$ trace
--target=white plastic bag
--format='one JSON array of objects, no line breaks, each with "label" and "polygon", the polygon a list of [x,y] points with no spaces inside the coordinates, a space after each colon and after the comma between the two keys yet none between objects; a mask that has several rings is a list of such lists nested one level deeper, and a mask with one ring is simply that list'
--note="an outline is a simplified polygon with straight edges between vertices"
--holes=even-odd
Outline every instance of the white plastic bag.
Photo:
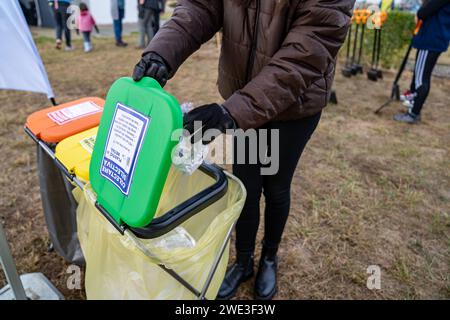
[{"label": "white plastic bag", "polygon": [[185,228],[182,227],[178,227],[161,237],[156,239],[153,239],[148,243],[152,246],[156,248],[160,248],[169,250],[179,248],[191,248],[195,247],[196,242],[194,238],[187,232]]},{"label": "white plastic bag", "polygon": [[[188,175],[192,175],[200,166],[206,159],[208,155],[209,149],[207,145],[205,145],[200,141],[196,143],[192,144],[190,140],[191,136],[186,136],[182,135],[179,142],[172,155],[172,162],[175,168]],[[193,103],[187,102],[189,103],[182,103],[181,108],[184,115],[193,109]]]}]

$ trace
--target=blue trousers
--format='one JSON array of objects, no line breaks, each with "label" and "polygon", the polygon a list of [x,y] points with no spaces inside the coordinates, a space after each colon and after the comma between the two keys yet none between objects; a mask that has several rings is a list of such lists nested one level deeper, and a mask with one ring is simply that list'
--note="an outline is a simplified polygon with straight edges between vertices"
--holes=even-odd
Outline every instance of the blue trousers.
[{"label": "blue trousers", "polygon": [[119,15],[119,19],[115,19],[114,18],[113,23],[115,38],[116,42],[120,43],[121,41],[122,43],[122,21],[124,17],[124,10],[123,8],[119,8],[118,11]]}]

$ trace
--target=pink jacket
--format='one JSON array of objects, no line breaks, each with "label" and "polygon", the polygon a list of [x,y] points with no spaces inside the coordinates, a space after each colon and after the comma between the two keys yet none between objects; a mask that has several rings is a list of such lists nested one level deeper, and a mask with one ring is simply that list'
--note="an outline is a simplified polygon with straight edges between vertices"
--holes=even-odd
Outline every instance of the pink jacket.
[{"label": "pink jacket", "polygon": [[79,16],[78,19],[78,29],[82,32],[91,32],[94,27],[96,24],[95,20],[89,12],[90,11],[82,11]]}]

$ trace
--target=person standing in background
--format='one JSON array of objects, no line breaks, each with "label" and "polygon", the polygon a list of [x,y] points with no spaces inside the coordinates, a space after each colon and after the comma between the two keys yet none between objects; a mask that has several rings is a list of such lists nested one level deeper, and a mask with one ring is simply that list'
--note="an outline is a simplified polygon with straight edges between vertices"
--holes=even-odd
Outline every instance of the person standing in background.
[{"label": "person standing in background", "polygon": [[432,73],[440,55],[448,50],[450,39],[450,0],[426,0],[417,12],[416,21],[421,20],[422,25],[418,33],[413,39],[412,45],[417,51],[413,78],[409,90],[400,97],[407,109],[406,113],[401,113],[394,116],[395,121],[411,124],[415,124],[421,120],[421,111],[430,91]]},{"label": "person standing in background", "polygon": [[158,2],[158,7],[155,12],[154,25],[153,23],[154,34],[155,34],[159,31],[160,25],[160,14],[165,12],[165,7],[166,1],[164,0],[156,0],[157,4]]},{"label": "person standing in background", "polygon": [[127,43],[122,40],[122,29],[123,31],[122,20],[124,19],[125,13],[125,0],[111,0],[111,13],[113,20],[114,33],[115,33],[116,46],[121,47],[126,47]]},{"label": "person standing in background", "polygon": [[62,43],[62,32],[64,29],[64,35],[66,44],[65,51],[72,51],[73,49],[71,42],[71,34],[70,30],[67,25],[67,21],[69,17],[67,11],[71,3],[71,0],[49,0],[49,5],[52,9],[54,15],[56,26],[56,49],[61,49]]},{"label": "person standing in background", "polygon": [[84,42],[84,52],[88,53],[92,51],[91,35],[92,29],[93,31],[94,27],[98,35],[99,30],[94,19],[85,3],[81,2],[79,5],[80,10],[80,14],[77,20],[78,29],[82,34]]},{"label": "person standing in background", "polygon": [[138,0],[138,12],[139,40],[138,44],[136,48],[139,49],[144,49],[152,39],[154,35],[154,28],[156,12],[154,4],[158,1],[156,0]]}]

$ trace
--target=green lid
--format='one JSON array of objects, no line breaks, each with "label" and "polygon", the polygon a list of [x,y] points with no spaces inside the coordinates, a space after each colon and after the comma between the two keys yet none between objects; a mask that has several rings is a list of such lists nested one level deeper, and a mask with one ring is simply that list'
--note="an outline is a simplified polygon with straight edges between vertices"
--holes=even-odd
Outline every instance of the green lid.
[{"label": "green lid", "polygon": [[175,98],[164,91],[156,80],[147,77],[138,82],[134,82],[131,78],[126,77],[116,80],[109,90],[99,128],[90,166],[90,177],[92,186],[97,195],[97,201],[119,224],[124,223],[132,227],[144,227],[152,221],[171,165],[171,154],[178,141],[172,137],[175,130],[182,128],[183,122],[181,109]]}]

